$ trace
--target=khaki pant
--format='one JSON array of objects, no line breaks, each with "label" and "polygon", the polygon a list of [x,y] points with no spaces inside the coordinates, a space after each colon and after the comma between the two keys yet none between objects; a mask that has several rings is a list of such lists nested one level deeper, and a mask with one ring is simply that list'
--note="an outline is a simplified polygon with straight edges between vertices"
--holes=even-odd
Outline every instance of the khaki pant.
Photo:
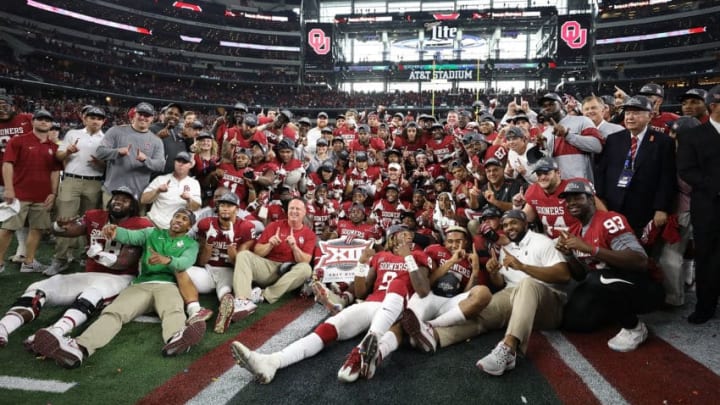
[{"label": "khaki pant", "polygon": [[[57,218],[68,218],[80,215],[81,217],[87,210],[100,208],[102,193],[101,188],[102,184],[100,180],[88,180],[69,177],[65,177],[59,187],[58,195],[55,204]],[[75,255],[76,259],[80,256],[85,246],[85,237],[80,237],[71,238],[58,237],[56,242],[54,258],[58,260],[66,261],[68,258],[68,253],[73,254],[72,249],[77,249]]]},{"label": "khaki pant", "polygon": [[135,318],[152,310],[156,312],[161,320],[163,342],[167,342],[173,334],[180,330],[185,324],[186,318],[183,301],[176,284],[168,283],[143,283],[131,285],[122,291],[112,303],[104,309],[98,319],[87,328],[77,339],[77,343],[86,348],[89,355],[108,344],[121,329],[123,325],[131,321]]},{"label": "khaki pant", "polygon": [[533,329],[550,329],[557,328],[561,323],[565,294],[556,291],[546,285],[529,277],[522,280],[517,287],[506,288],[493,295],[490,303],[476,318],[459,325],[436,328],[440,346],[445,347],[463,341],[487,331],[500,329],[507,324],[506,335],[511,335],[519,339],[520,343],[519,349],[522,353],[526,352],[530,336]]},{"label": "khaki pant", "polygon": [[50,229],[51,225],[50,212],[43,205],[43,203],[38,203],[25,201],[21,201],[18,214],[6,220],[2,225],[2,229],[12,231],[16,231],[24,227],[28,224],[29,229],[42,230]]},{"label": "khaki pant", "polygon": [[246,299],[250,297],[253,282],[264,288],[263,297],[270,303],[274,303],[283,295],[287,292],[300,287],[311,276],[312,270],[309,264],[305,263],[298,263],[292,266],[289,271],[280,277],[278,273],[278,269],[282,263],[269,260],[261,257],[249,251],[241,251],[236,257],[235,267],[233,279],[233,288],[236,297]]}]

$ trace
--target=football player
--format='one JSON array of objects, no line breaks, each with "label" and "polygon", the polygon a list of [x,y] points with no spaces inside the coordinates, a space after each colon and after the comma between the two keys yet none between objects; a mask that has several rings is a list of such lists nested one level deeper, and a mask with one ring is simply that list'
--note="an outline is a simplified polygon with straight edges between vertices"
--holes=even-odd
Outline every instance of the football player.
[{"label": "football player", "polygon": [[370,246],[363,251],[355,271],[355,293],[358,298],[364,298],[364,302],[350,306],[319,325],[313,333],[293,343],[281,351],[270,354],[261,354],[251,350],[239,341],[233,342],[232,353],[238,364],[252,373],[260,383],[266,384],[271,382],[279,368],[284,368],[319,353],[325,346],[337,340],[346,340],[354,337],[369,328],[361,343],[352,350],[338,373],[338,379],[343,382],[354,382],[360,377],[369,379],[373,377],[377,366],[381,360],[379,347],[379,339],[396,321],[403,309],[405,300],[414,292],[424,298],[430,291],[428,279],[430,269],[428,257],[422,252],[410,250],[412,234],[404,225],[395,225],[388,229],[387,251],[376,253]]},{"label": "football player", "polygon": [[63,275],[59,275],[31,284],[0,321],[0,348],[8,343],[8,335],[24,324],[37,318],[44,304],[70,307],[56,323],[49,327],[40,330],[25,341],[25,346],[30,350],[43,354],[47,351],[47,334],[54,334],[63,337],[82,324],[106,302],[113,298],[126,287],[137,273],[139,259],[142,249],[134,246],[127,246],[105,238],[100,231],[107,223],[120,225],[129,229],[140,229],[153,226],[148,218],[138,217],[139,205],[137,198],[128,187],[121,187],[113,191],[106,210],[88,210],[82,218],[77,219],[59,218],[53,227],[54,234],[61,237],[73,237],[87,235],[88,244],[86,272]]}]

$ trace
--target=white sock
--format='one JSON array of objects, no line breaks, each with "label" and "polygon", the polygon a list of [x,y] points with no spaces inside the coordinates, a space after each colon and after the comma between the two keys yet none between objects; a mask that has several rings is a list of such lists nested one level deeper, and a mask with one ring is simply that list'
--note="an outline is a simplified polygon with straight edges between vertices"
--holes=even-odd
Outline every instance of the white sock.
[{"label": "white sock", "polygon": [[285,348],[278,352],[280,363],[279,368],[283,368],[296,363],[302,360],[313,356],[320,352],[324,348],[324,344],[320,336],[315,333],[312,333],[294,342]]},{"label": "white sock", "polygon": [[16,251],[16,255],[21,256],[26,256],[26,241],[29,230],[27,226],[22,228],[18,229],[15,233],[18,243]]},{"label": "white sock", "polygon": [[200,303],[196,301],[194,302],[188,303],[186,306],[186,310],[188,317],[191,317],[195,315],[201,308]]},{"label": "white sock", "polygon": [[0,320],[0,324],[4,326],[9,335],[10,334],[24,324],[25,322],[22,316],[11,310]]},{"label": "white sock", "polygon": [[72,308],[67,310],[64,314],[53,326],[59,328],[63,331],[63,335],[70,333],[74,328],[84,323],[87,319],[87,315],[76,309]]},{"label": "white sock", "polygon": [[216,293],[219,301],[225,294],[231,293],[232,289],[230,286],[220,286],[216,288]]},{"label": "white sock", "polygon": [[428,322],[428,323],[434,327],[439,327],[450,326],[458,324],[467,320],[466,319],[459,306],[460,305],[456,305],[448,311],[444,313],[438,317]]},{"label": "white sock", "polygon": [[390,329],[390,328],[397,320],[403,309],[404,298],[398,294],[394,293],[387,293],[385,298],[379,311],[374,314],[368,333],[374,333],[381,336]]},{"label": "white sock", "polygon": [[382,359],[386,359],[390,354],[396,350],[399,346],[396,335],[393,332],[389,331],[383,335],[378,344],[378,346]]}]

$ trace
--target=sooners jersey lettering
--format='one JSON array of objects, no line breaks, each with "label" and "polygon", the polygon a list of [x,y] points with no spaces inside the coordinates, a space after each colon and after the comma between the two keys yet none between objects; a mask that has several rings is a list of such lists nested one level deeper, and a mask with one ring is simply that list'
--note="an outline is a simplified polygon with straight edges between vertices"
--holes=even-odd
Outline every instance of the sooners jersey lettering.
[{"label": "sooners jersey lettering", "polygon": [[[369,264],[376,272],[376,276],[372,292],[366,299],[366,301],[382,301],[384,298],[391,283],[403,283],[410,296],[414,291],[406,265],[403,257],[384,251],[377,254],[371,259]],[[413,251],[412,254],[418,266],[430,268],[428,256],[424,253],[420,251]]]},{"label": "sooners jersey lettering", "polygon": [[569,214],[565,200],[560,198],[559,195],[565,188],[568,181],[573,179],[563,179],[552,194],[548,194],[536,183],[531,185],[527,190],[525,196],[526,202],[532,206],[543,225],[545,232],[549,237],[554,239],[560,236],[562,230],[577,235],[582,226],[578,219]]}]

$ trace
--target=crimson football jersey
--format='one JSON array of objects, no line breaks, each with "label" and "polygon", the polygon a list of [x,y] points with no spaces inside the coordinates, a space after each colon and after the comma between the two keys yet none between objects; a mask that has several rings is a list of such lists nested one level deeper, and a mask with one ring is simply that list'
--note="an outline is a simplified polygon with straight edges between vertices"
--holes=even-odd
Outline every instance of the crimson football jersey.
[{"label": "crimson football jersey", "polygon": [[338,215],[340,208],[338,202],[335,200],[329,199],[322,205],[312,202],[307,204],[307,215],[312,217],[313,230],[317,235],[321,235],[326,225],[330,224],[332,218]]},{"label": "crimson football jersey", "polygon": [[370,240],[370,239],[381,240],[380,229],[375,225],[369,224],[364,222],[359,224],[355,224],[349,220],[339,220],[337,228],[337,233],[339,238],[346,237],[351,237],[359,239]]},{"label": "crimson football jersey", "polygon": [[219,267],[234,267],[234,263],[229,260],[227,250],[228,246],[234,243],[238,250],[243,243],[255,239],[254,230],[254,225],[250,222],[237,218],[230,229],[226,230],[221,229],[218,216],[204,218],[198,222],[197,227],[198,231],[197,236],[199,243],[210,244],[213,246],[211,255],[207,264]]},{"label": "crimson football jersey", "polygon": [[[409,273],[403,257],[399,256],[387,251],[383,251],[376,254],[369,262],[369,266],[375,270],[376,276],[372,292],[367,296],[366,301],[372,301],[379,302],[383,301],[388,290],[391,284],[399,283],[393,286],[393,291],[397,292],[401,291],[407,294],[406,298],[409,298],[414,292]],[[414,249],[411,253],[414,258],[417,265],[431,269],[428,256],[424,252]]]},{"label": "crimson football jersey", "polygon": [[252,173],[253,169],[248,167],[240,169],[236,169],[234,164],[228,163],[221,163],[219,167],[224,171],[223,177],[219,180],[219,185],[223,186],[228,189],[233,193],[237,195],[240,200],[240,204],[241,208],[245,208],[247,206],[248,196],[248,189],[244,175],[247,171]]},{"label": "crimson football jersey", "polygon": [[[472,266],[470,262],[466,257],[451,267],[448,272],[456,276],[460,281],[460,285],[459,292],[463,292],[467,286],[472,273]],[[452,252],[444,246],[440,244],[434,244],[427,247],[424,251],[435,265],[435,269],[439,268],[453,256]],[[486,276],[485,272],[479,271],[477,281],[479,285],[487,285],[488,281],[487,274]]]},{"label": "crimson football jersey", "polygon": [[567,209],[566,201],[559,197],[569,181],[582,179],[563,179],[556,188],[553,193],[549,195],[536,183],[529,186],[525,194],[525,201],[532,206],[543,225],[546,235],[554,239],[560,236],[560,231],[566,231],[572,234],[578,235],[582,226],[579,220],[571,215]]},{"label": "crimson football jersey", "polygon": [[405,211],[409,210],[406,204],[400,201],[393,205],[384,199],[377,202],[373,207],[371,215],[381,227],[386,228],[392,225],[400,223],[400,214]]},{"label": "crimson football jersey", "polygon": [[352,168],[347,171],[346,178],[348,183],[351,182],[353,183],[353,188],[360,186],[365,187],[369,189],[376,180],[381,177],[380,169],[375,166],[369,166],[366,171],[361,171],[356,168]]},{"label": "crimson football jersey", "polygon": [[427,144],[428,149],[432,152],[433,160],[436,162],[441,162],[445,156],[450,154],[455,151],[454,140],[454,136],[450,135],[446,135],[443,139],[439,140],[431,139]]},{"label": "crimson football jersey", "polygon": [[[0,161],[2,161],[6,147],[11,138],[15,136],[24,135],[32,133],[32,114],[23,113],[21,114],[15,114],[12,119],[5,122],[0,122]],[[0,185],[4,185],[4,179],[0,175]]]},{"label": "crimson football jersey", "polygon": [[[94,244],[98,244],[102,246],[104,252],[119,256],[122,248],[123,244],[113,240],[107,240],[102,233],[102,228],[109,223],[109,212],[104,210],[88,210],[81,219],[86,228],[87,244],[88,248]],[[112,270],[98,263],[93,258],[87,258],[85,267],[87,272],[100,272],[118,274],[137,275],[139,261],[124,270]],[[155,226],[147,217],[130,217],[118,223],[117,226],[132,230],[137,230]]]}]

